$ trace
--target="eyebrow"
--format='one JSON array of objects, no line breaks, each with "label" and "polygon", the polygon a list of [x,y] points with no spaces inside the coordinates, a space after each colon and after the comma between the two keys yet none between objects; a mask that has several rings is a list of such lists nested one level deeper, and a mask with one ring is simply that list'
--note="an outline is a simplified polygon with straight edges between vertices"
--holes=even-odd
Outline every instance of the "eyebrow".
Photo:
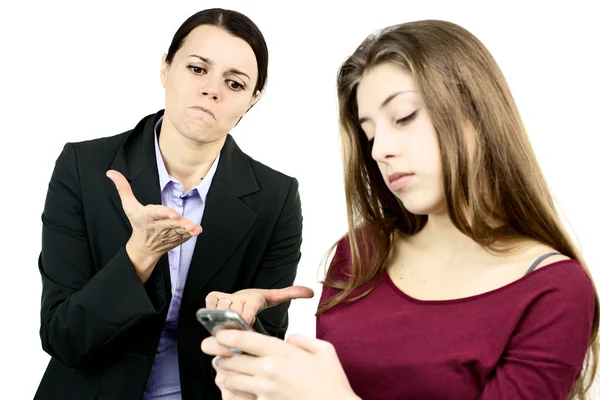
[{"label": "eyebrow", "polygon": [[[410,92],[414,92],[414,90],[402,90],[404,91],[399,91],[392,94],[385,99],[382,103],[379,108],[381,109],[385,107],[395,98],[399,95]],[[359,119],[359,124],[361,124],[371,119],[368,117],[363,117]]]},{"label": "eyebrow", "polygon": [[[231,68],[225,73],[232,73],[245,76],[246,77],[250,80],[252,80],[249,75],[236,68]],[[205,63],[210,65],[212,62],[212,60],[208,58],[193,54],[189,56],[192,57],[198,58]]]}]

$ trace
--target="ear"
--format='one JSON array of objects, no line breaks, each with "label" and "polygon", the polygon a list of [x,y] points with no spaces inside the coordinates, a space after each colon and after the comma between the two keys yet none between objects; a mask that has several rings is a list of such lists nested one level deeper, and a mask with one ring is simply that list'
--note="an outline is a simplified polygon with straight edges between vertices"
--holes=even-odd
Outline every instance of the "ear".
[{"label": "ear", "polygon": [[256,103],[259,99],[261,94],[260,90],[257,90],[255,94],[253,96],[250,103],[249,107],[248,107],[247,111],[251,109]]},{"label": "ear", "polygon": [[167,55],[165,53],[162,57],[161,62],[160,77],[163,88],[166,88],[167,77],[168,73],[169,65],[166,61],[166,59]]}]

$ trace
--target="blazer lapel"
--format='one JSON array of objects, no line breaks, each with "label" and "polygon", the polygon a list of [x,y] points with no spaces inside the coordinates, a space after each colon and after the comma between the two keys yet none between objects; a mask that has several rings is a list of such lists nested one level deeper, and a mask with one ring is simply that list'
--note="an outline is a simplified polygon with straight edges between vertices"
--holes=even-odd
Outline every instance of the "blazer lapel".
[{"label": "blazer lapel", "polygon": [[201,225],[204,231],[198,236],[187,278],[181,306],[182,310],[195,304],[194,300],[236,249],[256,220],[257,216],[240,198],[259,190],[254,174],[246,156],[235,143],[232,137],[228,135],[220,157],[219,164],[207,195],[205,208]]},{"label": "blazer lapel", "polygon": [[[154,143],[154,126],[164,111],[160,111],[156,114],[150,115],[141,120],[125,139],[110,168],[122,173],[127,179],[137,200],[143,205],[162,204]],[[123,210],[120,198],[115,186],[111,180],[106,178],[107,190],[112,201],[130,233],[132,229],[131,225]],[[171,291],[170,280],[170,274],[167,253],[160,258],[156,267],[163,277],[169,296]]]}]

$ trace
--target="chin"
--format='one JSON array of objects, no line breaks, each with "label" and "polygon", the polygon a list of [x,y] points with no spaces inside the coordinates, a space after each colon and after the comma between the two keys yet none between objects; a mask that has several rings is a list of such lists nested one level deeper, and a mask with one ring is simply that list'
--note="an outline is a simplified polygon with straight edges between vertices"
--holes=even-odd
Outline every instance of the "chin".
[{"label": "chin", "polygon": [[397,193],[396,195],[406,210],[412,214],[417,215],[429,215],[438,213],[446,207],[442,200],[435,198],[424,196],[419,196],[415,194],[409,194]]},{"label": "chin", "polygon": [[184,122],[181,126],[180,132],[185,136],[193,140],[204,140],[214,135],[215,127],[214,125],[198,119],[194,120],[192,119]]},{"label": "chin", "polygon": [[219,141],[224,139],[227,133],[202,130],[199,131],[188,131],[188,133],[184,134],[187,138],[195,142],[203,144],[212,143]]},{"label": "chin", "polygon": [[195,132],[209,132],[214,130],[216,123],[213,121],[197,118],[191,118],[184,122],[183,126],[184,130],[190,133]]}]

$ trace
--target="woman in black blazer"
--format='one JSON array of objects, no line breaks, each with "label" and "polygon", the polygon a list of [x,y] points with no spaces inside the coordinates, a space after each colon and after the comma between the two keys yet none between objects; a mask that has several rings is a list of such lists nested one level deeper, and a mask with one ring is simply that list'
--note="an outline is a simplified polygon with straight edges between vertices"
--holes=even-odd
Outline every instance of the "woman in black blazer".
[{"label": "woman in black blazer", "polygon": [[177,31],[167,54],[163,57],[161,79],[166,95],[165,109],[143,118],[133,129],[118,135],[77,143],[67,143],[58,159],[50,181],[43,216],[42,251],[38,262],[43,284],[40,333],[43,349],[52,357],[34,399],[220,399],[209,357],[201,352],[200,343],[208,334],[195,318],[196,309],[206,306],[206,298],[216,298],[218,308],[232,306],[230,299],[215,297],[215,293],[236,293],[248,287],[268,289],[254,314],[271,305],[257,316],[244,311],[244,317],[260,332],[282,338],[286,332],[289,299],[313,296],[309,288],[295,287],[279,290],[293,284],[300,255],[302,220],[297,180],[261,164],[243,153],[228,133],[259,98],[267,78],[268,51],[263,36],[254,23],[238,12],[213,8],[191,16]]}]

